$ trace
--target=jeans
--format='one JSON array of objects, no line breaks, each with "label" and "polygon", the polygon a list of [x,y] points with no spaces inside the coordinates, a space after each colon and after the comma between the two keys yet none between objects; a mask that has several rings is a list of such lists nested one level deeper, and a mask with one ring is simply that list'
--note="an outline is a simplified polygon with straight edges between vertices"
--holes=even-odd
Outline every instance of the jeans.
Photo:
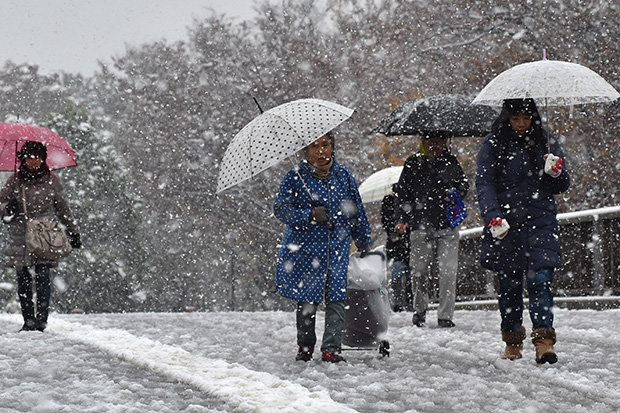
[{"label": "jeans", "polygon": [[400,310],[404,307],[409,310],[412,310],[412,294],[411,271],[408,262],[400,261],[395,259],[392,263],[391,276],[391,283],[394,296],[394,306]]},{"label": "jeans", "polygon": [[533,330],[545,328],[553,329],[553,295],[550,288],[553,278],[553,269],[545,268],[537,271],[530,270],[526,273],[518,272],[498,272],[499,288],[498,301],[501,317],[501,331],[506,332],[517,331],[521,329],[523,318],[523,280],[525,275],[527,292],[529,297],[529,311]]},{"label": "jeans", "polygon": [[397,282],[403,282],[405,277],[407,281],[411,282],[411,272],[409,268],[408,264],[402,261],[394,260],[392,264],[392,283]]},{"label": "jeans", "polygon": [[430,228],[411,231],[411,256],[413,273],[415,281],[414,311],[418,314],[424,314],[428,308],[430,276],[432,264],[436,261],[438,266],[439,288],[438,320],[452,320],[455,308],[456,282],[458,266],[458,255],[459,239],[458,230],[448,229],[437,230]]},{"label": "jeans", "polygon": [[36,316],[35,313],[35,308],[33,300],[32,276],[27,267],[16,267],[16,272],[18,284],[18,295],[20,302],[23,317],[25,322],[31,320],[35,320],[40,323],[47,323],[51,291],[50,276],[50,266],[46,264],[35,265],[36,305]]},{"label": "jeans", "polygon": [[[325,317],[325,328],[321,347],[321,351],[341,351],[342,333],[344,327],[345,311],[345,302],[344,301],[326,302]],[[316,312],[319,304],[303,302],[298,302],[296,311],[297,331],[297,343],[299,347],[312,349],[317,342],[315,331]]]}]

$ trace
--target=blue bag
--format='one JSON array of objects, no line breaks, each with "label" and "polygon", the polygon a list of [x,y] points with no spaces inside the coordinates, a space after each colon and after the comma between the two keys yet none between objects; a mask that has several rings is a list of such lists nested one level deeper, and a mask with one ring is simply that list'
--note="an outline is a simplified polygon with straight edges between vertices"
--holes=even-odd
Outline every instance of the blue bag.
[{"label": "blue bag", "polygon": [[456,189],[453,188],[449,190],[447,195],[450,200],[446,206],[446,215],[451,229],[453,229],[461,224],[467,216],[467,210],[465,205],[461,197]]}]

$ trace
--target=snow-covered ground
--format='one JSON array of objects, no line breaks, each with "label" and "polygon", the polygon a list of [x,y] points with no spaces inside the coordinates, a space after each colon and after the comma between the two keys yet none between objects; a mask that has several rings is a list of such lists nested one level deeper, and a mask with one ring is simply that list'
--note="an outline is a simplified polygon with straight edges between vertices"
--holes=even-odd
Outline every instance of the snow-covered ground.
[{"label": "snow-covered ground", "polygon": [[[378,351],[348,351],[344,353],[349,363],[336,365],[322,363],[318,358],[308,363],[294,362],[295,346],[294,314],[281,312],[231,312],[223,313],[52,315],[47,332],[16,332],[21,325],[19,315],[0,313],[0,412],[272,412],[302,411],[313,412],[433,412],[438,411],[619,412],[620,406],[620,310],[576,310],[556,309],[558,363],[552,366],[535,364],[532,342],[526,342],[523,359],[510,362],[498,358],[504,347],[499,338],[499,316],[497,310],[457,311],[454,329],[437,329],[432,310],[428,315],[429,325],[422,329],[412,327],[409,313],[392,314],[388,333],[391,349],[390,358],[380,358]],[[317,325],[322,332],[323,315],[320,311]]]}]

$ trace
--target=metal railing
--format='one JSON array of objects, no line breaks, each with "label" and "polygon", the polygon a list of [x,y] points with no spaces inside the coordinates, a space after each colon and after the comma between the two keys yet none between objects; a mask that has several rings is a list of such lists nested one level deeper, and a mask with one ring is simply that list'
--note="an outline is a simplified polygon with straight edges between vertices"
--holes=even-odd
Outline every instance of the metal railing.
[{"label": "metal railing", "polygon": [[[564,265],[555,270],[553,288],[557,297],[594,296],[620,296],[620,206],[558,214],[559,229]],[[482,300],[496,297],[496,278],[494,273],[481,267],[479,260],[482,227],[460,230],[459,271],[457,282],[457,301]]]}]

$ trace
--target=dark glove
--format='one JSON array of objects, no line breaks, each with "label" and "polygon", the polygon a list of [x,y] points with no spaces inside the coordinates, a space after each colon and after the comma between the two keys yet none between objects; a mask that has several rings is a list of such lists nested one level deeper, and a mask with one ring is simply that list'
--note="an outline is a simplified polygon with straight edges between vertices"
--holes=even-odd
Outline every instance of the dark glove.
[{"label": "dark glove", "polygon": [[327,212],[326,207],[322,206],[319,206],[312,209],[312,220],[318,223],[323,223],[327,222]]},{"label": "dark glove", "polygon": [[364,258],[370,251],[370,247],[368,246],[359,250],[360,254],[360,258]]},{"label": "dark glove", "polygon": [[76,249],[81,248],[82,244],[80,234],[78,233],[74,233],[70,232],[66,235],[68,235],[70,244],[72,248]]},{"label": "dark glove", "polygon": [[13,221],[16,215],[20,212],[19,209],[19,204],[16,199],[11,199],[6,206],[4,211],[3,212],[2,218],[3,222],[7,224]]}]

